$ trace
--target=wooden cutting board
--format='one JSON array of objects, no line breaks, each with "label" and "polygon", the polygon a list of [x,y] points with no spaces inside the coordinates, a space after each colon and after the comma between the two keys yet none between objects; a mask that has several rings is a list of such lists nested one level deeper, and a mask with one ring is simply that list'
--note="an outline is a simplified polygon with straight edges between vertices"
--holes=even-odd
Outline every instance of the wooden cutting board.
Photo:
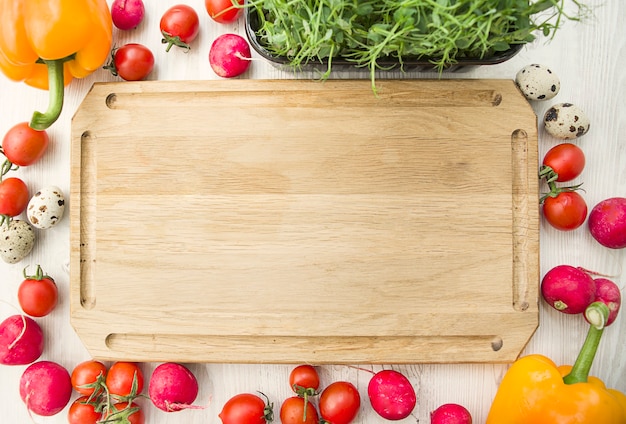
[{"label": "wooden cutting board", "polygon": [[93,356],[105,360],[269,363],[394,363],[511,362],[519,355],[538,325],[538,236],[537,118],[511,80],[377,80],[378,96],[374,95],[367,80],[304,81],[300,80],[225,80],[221,81],[96,83],[73,118],[71,188],[71,322]]}]

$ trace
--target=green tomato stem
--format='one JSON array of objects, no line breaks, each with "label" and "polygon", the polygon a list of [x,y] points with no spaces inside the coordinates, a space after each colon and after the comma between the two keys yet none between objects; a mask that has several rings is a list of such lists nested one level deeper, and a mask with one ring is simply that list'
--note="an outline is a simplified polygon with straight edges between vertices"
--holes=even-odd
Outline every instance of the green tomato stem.
[{"label": "green tomato stem", "polygon": [[571,384],[587,382],[590,370],[594,359],[610,312],[608,306],[601,302],[594,302],[586,308],[585,314],[590,323],[590,325],[587,336],[570,373],[563,378],[564,384]]},{"label": "green tomato stem", "polygon": [[63,71],[65,59],[60,59],[56,60],[44,60],[48,70],[49,92],[49,104],[46,113],[35,111],[31,119],[30,127],[36,130],[44,130],[48,128],[57,120],[61,113],[64,100],[64,78]]},{"label": "green tomato stem", "polygon": [[40,281],[45,278],[47,279],[51,279],[51,277],[50,277],[44,273],[40,265],[38,264],[36,269],[36,273],[33,275],[27,275],[26,271],[28,267],[23,268],[23,275],[25,279],[30,279]]},{"label": "green tomato stem", "polygon": [[10,160],[6,159],[3,163],[0,169],[0,182],[2,179],[8,172],[18,170],[19,166],[13,164]]},{"label": "green tomato stem", "polygon": [[169,52],[172,46],[177,46],[182,48],[186,53],[191,49],[190,45],[181,40],[180,36],[174,36],[170,34],[165,31],[162,31],[162,37],[163,35],[162,41],[161,39],[162,44],[167,44],[166,50],[164,51]]}]

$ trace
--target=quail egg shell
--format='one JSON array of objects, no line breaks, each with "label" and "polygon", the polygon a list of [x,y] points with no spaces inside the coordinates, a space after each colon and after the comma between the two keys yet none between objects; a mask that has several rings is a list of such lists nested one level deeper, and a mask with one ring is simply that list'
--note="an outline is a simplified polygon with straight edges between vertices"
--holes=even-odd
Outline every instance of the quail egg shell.
[{"label": "quail egg shell", "polygon": [[27,207],[27,215],[28,219],[33,226],[39,229],[48,229],[56,225],[62,219],[65,208],[65,199],[62,191],[57,186],[51,186],[40,189],[31,199]]},{"label": "quail egg shell", "polygon": [[586,134],[590,127],[590,121],[586,114],[578,107],[570,103],[559,103],[548,109],[544,116],[544,122],[546,131],[551,135],[560,139],[574,139]]},{"label": "quail egg shell", "polygon": [[27,256],[33,249],[35,241],[35,234],[32,227],[26,221],[14,219],[7,224],[3,223],[0,227],[0,257],[5,263],[14,264],[19,262]]},{"label": "quail egg shell", "polygon": [[515,81],[517,85],[526,98],[530,100],[548,100],[554,98],[558,93],[560,89],[560,82],[558,77],[551,69],[546,66],[538,64],[531,64],[523,68],[517,73]]}]

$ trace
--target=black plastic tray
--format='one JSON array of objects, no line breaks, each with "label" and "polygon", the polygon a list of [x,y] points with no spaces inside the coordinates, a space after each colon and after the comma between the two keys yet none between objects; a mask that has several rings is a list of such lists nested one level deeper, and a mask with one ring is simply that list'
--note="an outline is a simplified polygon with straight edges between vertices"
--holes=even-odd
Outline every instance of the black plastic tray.
[{"label": "black plastic tray", "polygon": [[[246,7],[245,12],[245,29],[247,37],[253,49],[263,58],[282,70],[296,70],[291,66],[287,57],[273,55],[264,48],[256,33],[259,28],[259,22],[257,10],[253,7]],[[467,71],[478,66],[499,64],[513,58],[522,48],[523,44],[517,44],[507,50],[486,58],[459,58],[455,64],[444,68],[443,72]],[[408,57],[402,59],[402,64],[395,58],[386,59],[382,58],[377,61],[383,71],[391,71],[401,69],[406,72],[410,71],[439,72],[436,66],[427,58],[416,59]],[[369,71],[368,67],[358,66],[353,62],[341,57],[333,57],[332,62],[332,70]],[[327,61],[309,61],[298,70],[309,71],[316,70],[324,72],[328,69]]]}]

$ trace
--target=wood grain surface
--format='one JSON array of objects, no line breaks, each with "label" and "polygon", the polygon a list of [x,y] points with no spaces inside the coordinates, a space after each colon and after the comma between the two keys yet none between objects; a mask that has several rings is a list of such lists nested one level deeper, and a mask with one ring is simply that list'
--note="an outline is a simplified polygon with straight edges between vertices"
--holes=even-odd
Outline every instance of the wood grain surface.
[{"label": "wood grain surface", "polygon": [[[510,362],[517,357],[538,325],[538,209],[527,207],[538,197],[536,116],[511,80],[379,81],[376,97],[366,81],[245,80],[241,81],[112,83],[95,85],[75,114],[72,124],[72,323],[94,357],[113,360],[197,362],[349,363]],[[498,214],[483,213],[488,204],[500,204]],[[313,318],[302,328],[301,317]],[[177,111],[163,119],[163,110]]]},{"label": "wood grain surface", "polygon": [[[591,132],[575,142],[585,151],[587,162],[582,175],[571,183],[584,183],[582,194],[590,207],[604,198],[626,195],[626,104],[624,100],[626,91],[626,3],[618,1],[588,0],[593,13],[581,23],[566,22],[551,42],[540,37],[508,62],[440,76],[425,72],[379,72],[376,77],[406,80],[440,79],[512,79],[521,68],[532,63],[546,64],[560,77],[561,91],[552,101],[529,103],[539,119],[554,103],[571,102],[582,108],[591,119]],[[354,382],[364,400],[354,424],[382,424],[387,422],[372,410],[367,399],[367,387],[371,374],[362,370],[394,369],[404,373],[414,386],[418,397],[416,409],[401,424],[429,423],[429,412],[445,402],[464,404],[471,412],[475,423],[484,423],[499,383],[509,365],[505,363],[389,364],[361,364],[359,368],[330,364],[319,367],[322,386],[341,379]],[[46,336],[46,345],[42,359],[55,361],[69,369],[92,357],[70,323],[70,281],[69,258],[74,245],[70,243],[70,213],[57,226],[49,231],[38,231],[35,248],[27,259],[15,266],[0,262],[0,313],[5,317],[16,312],[9,304],[17,305],[16,292],[26,266],[32,272],[38,263],[58,284],[60,296],[59,306],[52,314],[38,320]],[[200,392],[197,401],[204,409],[165,413],[157,409],[146,399],[140,399],[149,424],[220,424],[218,415],[226,400],[238,393],[263,391],[277,407],[292,393],[287,382],[291,364],[189,363],[199,380]],[[201,0],[184,1],[197,10],[201,20],[201,32],[188,53],[173,49],[166,54],[158,29],[159,19],[165,10],[179,2],[173,0],[145,1],[146,15],[144,22],[134,31],[113,31],[117,46],[136,41],[148,46],[155,54],[156,66],[149,79],[163,81],[220,81],[209,67],[208,54],[211,43],[218,35],[229,32],[244,34],[242,22],[224,26],[210,21]],[[69,199],[70,187],[71,119],[94,83],[121,81],[104,70],[99,70],[87,78],[73,81],[66,89],[65,103],[62,115],[49,131],[51,142],[46,154],[37,165],[21,168],[13,174],[25,180],[31,192],[51,183],[59,186]],[[540,276],[556,265],[570,264],[596,270],[611,276],[623,288],[626,275],[626,251],[611,251],[595,242],[584,227],[572,232],[559,232],[540,220]],[[539,325],[522,354],[543,353],[559,364],[572,364],[585,336],[587,325],[582,317],[560,314],[539,302]],[[626,314],[621,314],[615,323],[605,331],[592,370],[608,386],[626,392]],[[34,110],[46,110],[48,93],[13,82],[0,75],[0,133],[4,133],[16,123],[28,120]],[[33,421],[19,397],[18,383],[25,366],[0,368],[0,407],[3,423],[29,423]],[[316,82],[320,74],[284,72],[261,60],[255,60],[241,79],[309,79]],[[539,121],[539,158],[560,141],[548,135]],[[369,80],[368,72],[333,72],[332,80],[357,79]],[[67,408],[55,417],[34,417],[39,424],[67,424]],[[140,365],[147,377],[159,362],[145,362]],[[300,321],[303,333],[313,317],[302,317]],[[237,117],[220,114],[221,118],[236,125]],[[497,205],[484,205],[485,215],[497,210]],[[163,110],[161,120],[176,110]],[[462,186],[466,182],[460,178],[453,183]],[[135,284],[131,279],[125,279],[126,287]],[[183,169],[188,164],[169,164]],[[536,202],[525,206],[536,209]],[[76,207],[68,202],[69,212]],[[188,125],[183,118],[179,126]],[[540,185],[541,193],[548,187]]]}]

